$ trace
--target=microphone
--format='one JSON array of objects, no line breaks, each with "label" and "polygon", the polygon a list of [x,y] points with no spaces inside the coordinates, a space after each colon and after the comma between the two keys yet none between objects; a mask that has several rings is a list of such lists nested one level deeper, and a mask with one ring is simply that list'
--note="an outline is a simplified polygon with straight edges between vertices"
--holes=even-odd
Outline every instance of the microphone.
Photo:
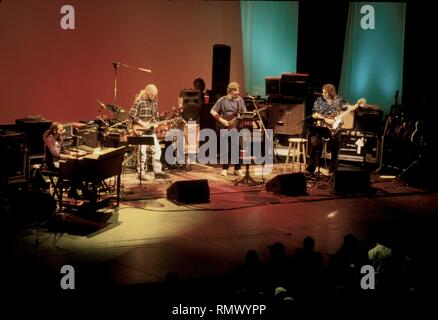
[{"label": "microphone", "polygon": [[151,70],[142,68],[138,68],[138,70],[148,73],[151,73]]},{"label": "microphone", "polygon": [[251,100],[256,100],[256,97],[248,95],[246,95],[246,98],[253,99]]}]

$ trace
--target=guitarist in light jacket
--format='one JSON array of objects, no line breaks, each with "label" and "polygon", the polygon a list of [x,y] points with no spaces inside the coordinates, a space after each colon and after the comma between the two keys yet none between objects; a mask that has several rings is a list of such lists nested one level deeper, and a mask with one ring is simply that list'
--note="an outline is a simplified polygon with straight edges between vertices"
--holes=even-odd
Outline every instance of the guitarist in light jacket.
[{"label": "guitarist in light jacket", "polygon": [[[335,123],[334,117],[338,114],[349,109],[349,105],[342,96],[337,95],[335,86],[332,84],[325,84],[322,88],[322,97],[318,97],[315,101],[312,111],[312,117],[318,121],[322,122],[322,125],[329,127]],[[312,147],[310,153],[309,163],[306,171],[313,173],[318,165],[322,151],[323,146],[322,141],[322,137],[318,135],[314,135],[310,137],[312,143]],[[341,142],[341,130],[337,130],[331,135],[330,140],[331,162],[329,171],[334,172],[337,166],[339,150]]]},{"label": "guitarist in light jacket", "polygon": [[[236,118],[241,112],[247,112],[246,106],[242,97],[240,97],[240,85],[236,82],[230,82],[227,88],[227,95],[219,98],[211,110],[211,113],[218,123],[218,127],[223,129],[232,128]],[[227,176],[228,169],[231,155],[231,151],[230,148],[231,144],[229,143],[228,155],[229,159],[228,163],[222,165],[222,169],[221,176]],[[235,167],[234,173],[235,175],[242,176],[241,168],[240,164],[235,164],[234,169]]]},{"label": "guitarist in light jacket", "polygon": [[146,153],[148,146],[152,154],[152,162],[155,178],[167,178],[168,176],[162,172],[162,165],[160,161],[161,157],[161,149],[156,135],[153,128],[152,123],[158,121],[157,97],[158,91],[157,87],[153,84],[148,84],[143,91],[142,89],[135,99],[132,107],[130,110],[130,114],[132,122],[143,127],[143,135],[154,137],[154,145],[146,146],[148,145],[139,145],[138,152],[137,170],[140,178],[144,177],[145,171],[148,168],[145,168],[147,153]]}]

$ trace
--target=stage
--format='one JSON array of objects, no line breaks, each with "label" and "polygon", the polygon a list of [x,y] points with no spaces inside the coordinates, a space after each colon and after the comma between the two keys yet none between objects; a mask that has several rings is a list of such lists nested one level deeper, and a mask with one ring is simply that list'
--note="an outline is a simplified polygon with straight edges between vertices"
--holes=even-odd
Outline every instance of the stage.
[{"label": "stage", "polygon": [[[75,269],[77,291],[85,292],[109,288],[116,289],[160,287],[169,272],[173,272],[191,288],[196,282],[199,287],[219,285],[225,294],[234,287],[225,280],[237,268],[243,264],[245,253],[252,248],[258,252],[262,264],[269,260],[268,246],[276,242],[283,242],[288,257],[301,245],[304,238],[310,234],[316,241],[315,250],[321,253],[326,264],[330,255],[336,252],[342,243],[345,234],[352,233],[358,238],[362,248],[367,250],[373,247],[376,234],[385,234],[394,250],[404,251],[419,247],[428,248],[434,244],[433,234],[437,219],[438,198],[435,194],[407,185],[400,179],[383,179],[380,174],[372,171],[370,192],[355,194],[335,193],[331,182],[323,174],[317,184],[307,178],[307,191],[305,195],[293,196],[278,195],[266,191],[264,185],[252,187],[233,183],[235,176],[220,177],[220,168],[194,164],[187,170],[167,170],[170,180],[154,180],[148,173],[140,186],[136,173],[131,168],[123,171],[121,205],[104,207],[94,212],[82,212],[78,210],[66,210],[49,219],[18,226],[12,238],[13,273],[20,276],[14,278],[14,287],[18,291],[25,287],[28,292],[37,292],[42,289],[51,292],[59,292],[60,270],[63,265],[72,265]],[[175,180],[208,179],[210,190],[210,202],[197,204],[176,204],[166,199],[166,190]],[[283,172],[284,164],[275,164],[273,172],[264,177],[266,181]]]}]

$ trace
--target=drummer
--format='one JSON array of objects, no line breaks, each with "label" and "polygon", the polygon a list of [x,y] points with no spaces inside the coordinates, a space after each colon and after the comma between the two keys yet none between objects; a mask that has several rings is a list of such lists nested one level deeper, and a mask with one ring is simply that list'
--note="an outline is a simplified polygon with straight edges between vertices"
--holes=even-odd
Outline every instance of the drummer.
[{"label": "drummer", "polygon": [[161,155],[161,149],[156,135],[153,128],[151,126],[152,123],[158,121],[157,95],[158,91],[157,87],[153,84],[148,84],[145,89],[140,91],[136,96],[132,107],[130,110],[130,116],[133,123],[141,126],[144,136],[152,136],[154,140],[154,145],[142,145],[138,146],[138,151],[137,170],[139,178],[145,177],[147,152],[148,150],[152,155],[152,162],[154,174],[154,177],[164,179],[169,177],[168,175],[162,172]]}]

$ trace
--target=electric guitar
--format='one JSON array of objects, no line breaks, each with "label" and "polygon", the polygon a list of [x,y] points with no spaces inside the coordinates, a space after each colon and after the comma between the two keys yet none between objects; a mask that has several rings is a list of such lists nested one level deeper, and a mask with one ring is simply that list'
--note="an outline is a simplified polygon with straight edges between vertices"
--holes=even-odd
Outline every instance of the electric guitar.
[{"label": "electric guitar", "polygon": [[324,121],[322,122],[324,123],[320,123],[316,124],[319,125],[327,127],[333,132],[331,133],[337,133],[342,127],[344,123],[343,119],[346,115],[355,110],[360,106],[364,106],[366,103],[366,99],[362,98],[358,100],[358,102],[354,105],[349,107],[347,110],[340,113],[339,114],[336,112],[331,115],[327,116],[324,116],[318,113],[313,114],[312,117],[315,119]]},{"label": "electric guitar", "polygon": [[148,131],[153,131],[153,129],[157,128],[159,125],[168,123],[169,121],[170,120],[165,120],[154,122],[148,122],[140,120],[136,123],[132,123],[132,130],[135,136],[146,134],[144,133]]}]

